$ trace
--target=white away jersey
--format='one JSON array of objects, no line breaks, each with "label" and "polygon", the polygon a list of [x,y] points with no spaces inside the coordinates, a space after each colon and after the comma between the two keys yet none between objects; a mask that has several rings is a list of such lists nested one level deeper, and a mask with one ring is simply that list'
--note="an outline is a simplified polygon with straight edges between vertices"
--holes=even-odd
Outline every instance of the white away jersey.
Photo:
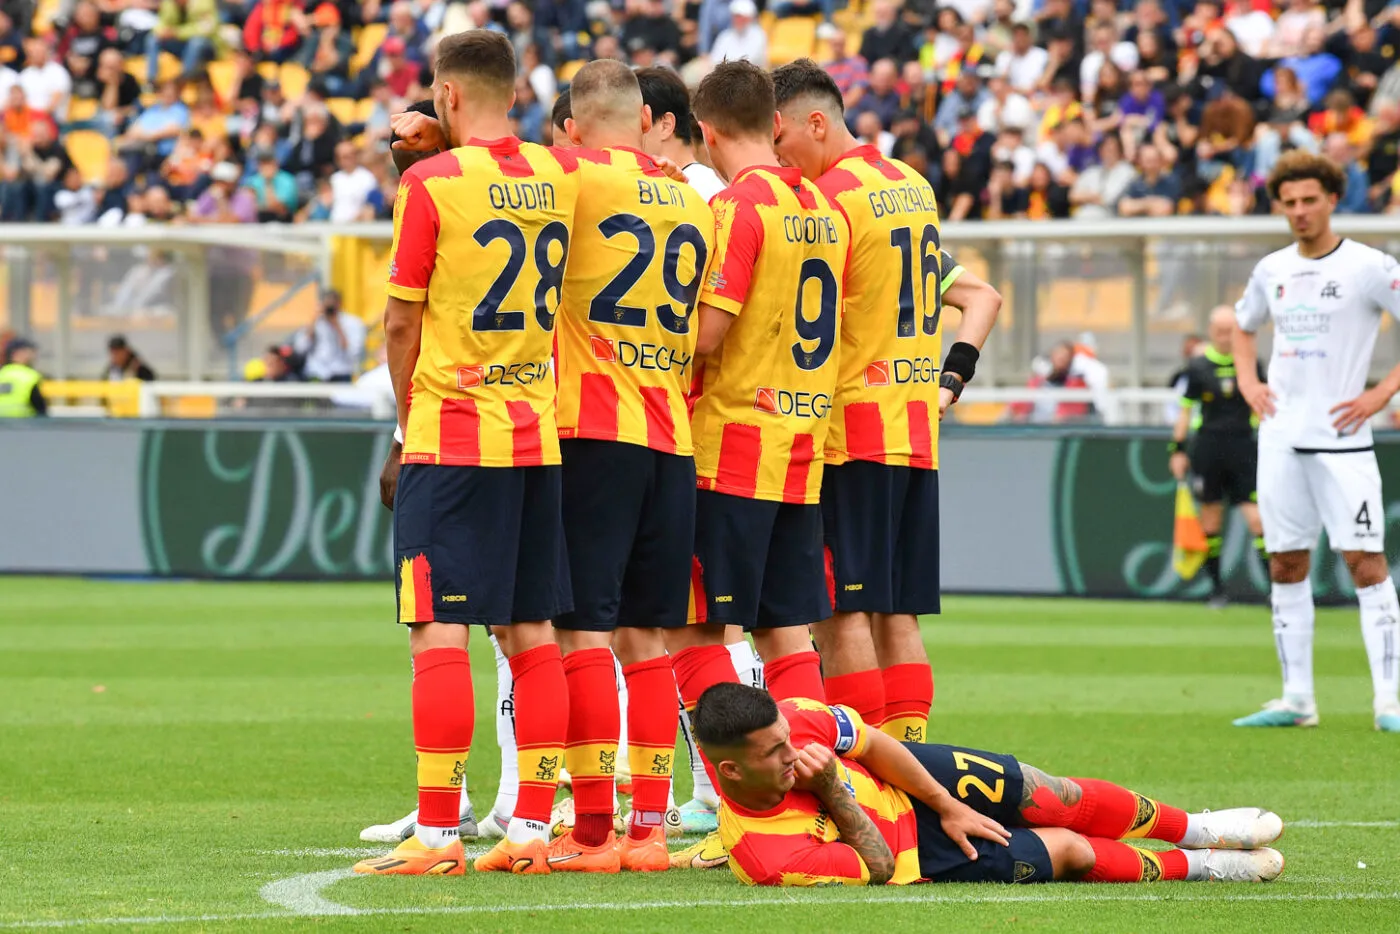
[{"label": "white away jersey", "polygon": [[1268,384],[1276,396],[1277,414],[1261,422],[1260,445],[1308,450],[1344,451],[1366,448],[1373,444],[1369,424],[1350,435],[1338,435],[1329,410],[1363,392],[1383,311],[1400,318],[1400,266],[1392,256],[1345,237],[1333,252],[1314,260],[1299,256],[1296,244],[1267,256],[1255,267],[1242,298],[1236,305],[1236,318],[1242,330],[1253,333],[1270,317],[1274,323],[1273,351],[1268,368]]},{"label": "white away jersey", "polygon": [[707,203],[712,198],[727,187],[727,183],[723,181],[714,169],[697,161],[683,167],[682,171],[686,176],[688,183],[697,190]]}]

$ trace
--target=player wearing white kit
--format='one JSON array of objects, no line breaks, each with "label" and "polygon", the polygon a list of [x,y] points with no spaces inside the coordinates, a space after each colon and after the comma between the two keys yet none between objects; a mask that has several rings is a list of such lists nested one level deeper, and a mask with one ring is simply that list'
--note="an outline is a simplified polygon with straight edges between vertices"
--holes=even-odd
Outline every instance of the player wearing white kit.
[{"label": "player wearing white kit", "polygon": [[[1236,311],[1235,355],[1239,390],[1259,416],[1258,501],[1270,563],[1274,635],[1284,681],[1283,698],[1266,703],[1263,710],[1234,721],[1236,726],[1315,726],[1318,722],[1312,667],[1314,615],[1309,555],[1324,527],[1332,548],[1341,552],[1357,590],[1363,638],[1373,674],[1375,729],[1400,733],[1397,648],[1400,608],[1384,551],[1385,510],[1369,421],[1400,389],[1400,365],[1369,391],[1364,387],[1383,313],[1400,318],[1400,263],[1383,252],[1334,234],[1329,221],[1346,183],[1340,167],[1325,158],[1297,150],[1282,157],[1268,182],[1269,193],[1288,219],[1296,244],[1267,256],[1256,267]],[[1256,330],[1270,318],[1274,321],[1274,343],[1266,383],[1258,380]]]}]

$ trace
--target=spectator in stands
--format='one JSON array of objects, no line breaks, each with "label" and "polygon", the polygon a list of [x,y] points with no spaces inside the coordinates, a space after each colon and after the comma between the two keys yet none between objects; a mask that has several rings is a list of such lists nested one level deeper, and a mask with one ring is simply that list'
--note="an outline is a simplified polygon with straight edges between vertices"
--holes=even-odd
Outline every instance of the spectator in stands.
[{"label": "spectator in stands", "polygon": [[[588,22],[582,4],[572,0],[537,0],[535,7],[535,22],[537,31],[547,44],[541,53],[546,62],[556,64],[579,59],[582,55],[580,37],[587,35]],[[690,43],[693,51],[695,44],[695,36]]]},{"label": "spectator in stands", "polygon": [[818,42],[816,59],[832,77],[843,96],[844,106],[848,109],[858,101],[868,77],[868,63],[858,53],[847,55],[847,35],[840,25],[826,21],[817,27],[816,36]]},{"label": "spectator in stands", "polygon": [[[1044,358],[1039,358],[1032,364],[1032,374],[1026,384],[1029,389],[1079,389],[1088,388],[1084,378],[1073,371],[1075,348],[1071,342],[1063,341],[1053,346]],[[1058,401],[1051,397],[1032,402],[1014,403],[1008,407],[1008,416],[1012,421],[1045,424],[1083,421],[1091,415],[1091,403]]]},{"label": "spectator in stands", "polygon": [[1029,182],[1030,175],[1037,161],[1034,149],[1025,143],[1024,129],[1015,123],[1003,125],[992,149],[993,164],[1001,163],[1011,166],[1013,185],[1024,186]]},{"label": "spectator in stands", "polygon": [[537,99],[546,107],[551,106],[558,93],[558,79],[553,69],[540,59],[540,44],[532,43],[526,47],[520,61],[520,73],[527,78]]},{"label": "spectator in stands", "polygon": [[623,24],[620,39],[624,48],[630,53],[643,49],[650,50],[659,60],[674,65],[679,64],[681,51],[681,35],[680,26],[668,10],[665,0],[641,0],[628,5],[627,18]]},{"label": "spectator in stands", "polygon": [[1253,156],[1252,145],[1255,134],[1256,120],[1253,109],[1249,104],[1227,90],[1222,96],[1207,103],[1202,111],[1197,147],[1198,173],[1206,183],[1214,181],[1225,165],[1232,167],[1238,176],[1248,176],[1253,170]]},{"label": "spectator in stands", "polygon": [[201,79],[193,85],[195,100],[190,106],[190,127],[200,131],[205,140],[212,141],[228,138],[228,117],[218,101],[213,88],[207,79]]},{"label": "spectator in stands", "polygon": [[1141,146],[1138,151],[1138,173],[1118,203],[1118,214],[1125,217],[1160,217],[1175,214],[1178,200],[1181,196],[1181,186],[1174,177],[1164,171],[1163,159],[1156,147],[1150,143]]},{"label": "spectator in stands", "polygon": [[549,114],[535,95],[533,88],[526,77],[517,78],[516,100],[509,113],[516,128],[516,135],[522,140],[538,143],[544,141],[544,125],[548,120]]},{"label": "spectator in stands", "polygon": [[994,75],[987,81],[986,92],[978,109],[979,124],[989,131],[997,131],[1013,125],[1023,132],[1037,122],[1038,115],[1027,97],[1011,90],[1008,81],[1003,77]]},{"label": "spectator in stands", "polygon": [[143,381],[156,381],[156,374],[134,350],[123,335],[112,335],[108,342],[109,362],[103,377],[106,381],[117,382],[132,379]]},{"label": "spectator in stands", "polygon": [[49,118],[40,118],[33,122],[31,142],[20,146],[20,173],[28,183],[26,198],[28,209],[23,218],[43,222],[51,220],[54,209],[54,198],[73,162],[66,148],[59,138],[57,128]]},{"label": "spectator in stands", "polygon": [[1393,62],[1395,49],[1391,46],[1392,57],[1387,58],[1382,49],[1378,47],[1378,33],[1369,23],[1363,23],[1350,31],[1337,33],[1334,40],[1336,46],[1328,48],[1344,65],[1344,81],[1358,104],[1366,107],[1379,84],[1380,78]]},{"label": "spectator in stands", "polygon": [[1153,33],[1164,52],[1174,55],[1177,47],[1169,25],[1169,18],[1163,8],[1161,0],[1138,0],[1133,7],[1133,24],[1127,28],[1123,35],[1124,40],[1138,46],[1139,37],[1144,33]]},{"label": "spectator in stands", "polygon": [[309,21],[302,9],[301,0],[256,0],[249,12],[243,28],[243,47],[257,61],[268,61],[280,64],[291,60],[295,55],[309,26]]},{"label": "spectator in stands", "polygon": [[265,80],[257,68],[257,63],[247,49],[239,48],[233,52],[232,58],[233,66],[233,96],[239,102],[250,99],[257,101],[262,101]]},{"label": "spectator in stands", "polygon": [[1265,122],[1256,127],[1254,175],[1266,178],[1271,172],[1285,148],[1301,148],[1316,152],[1319,143],[1308,131],[1303,122],[1308,110],[1308,104],[1300,82],[1291,69],[1281,66],[1271,73],[1274,80],[1272,99]]},{"label": "spectator in stands", "polygon": [[22,35],[15,25],[14,19],[4,9],[0,9],[0,74],[7,72],[12,76],[22,67],[24,54]]},{"label": "spectator in stands", "polygon": [[[74,6],[72,16],[58,43],[57,52],[58,58],[64,61],[74,86],[74,96],[89,98],[95,96],[90,91],[95,85],[95,71],[99,55],[116,44],[116,31],[102,25],[99,7],[91,0],[81,0]],[[79,93],[80,88],[86,93]]]},{"label": "spectator in stands", "polygon": [[315,196],[303,206],[296,216],[297,223],[310,222],[329,222],[334,205],[334,192],[328,179],[318,179],[315,184]]},{"label": "spectator in stands", "polygon": [[1371,209],[1368,192],[1367,177],[1365,171],[1357,161],[1357,148],[1349,140],[1345,133],[1335,132],[1326,137],[1323,147],[1323,154],[1343,168],[1345,176],[1345,189],[1334,211],[1339,214],[1354,214],[1369,213]]},{"label": "spectator in stands", "polygon": [[1167,111],[1166,117],[1157,127],[1151,140],[1162,155],[1165,164],[1183,186],[1183,193],[1190,196],[1194,191],[1193,181],[1197,179],[1196,161],[1197,157],[1196,143],[1199,137],[1199,127],[1191,115],[1195,103],[1190,94],[1180,87],[1169,88],[1165,96]]},{"label": "spectator in stands", "polygon": [[848,125],[854,129],[862,114],[871,113],[876,116],[882,129],[888,129],[902,106],[901,95],[896,86],[898,75],[895,63],[887,58],[872,63],[867,82],[858,100],[846,113]]},{"label": "spectator in stands", "polygon": [[1281,59],[1305,54],[1308,44],[1308,32],[1325,28],[1325,15],[1322,8],[1312,0],[1285,0],[1285,8],[1275,22],[1273,34],[1265,46],[1267,57]]},{"label": "spectator in stands", "polygon": [[1121,130],[1125,136],[1130,136],[1137,143],[1150,139],[1165,115],[1165,100],[1163,94],[1154,85],[1145,71],[1139,70],[1130,75],[1128,92],[1120,101],[1119,110],[1122,115]]},{"label": "spectator in stands", "polygon": [[1389,203],[1388,193],[1391,180],[1400,165],[1400,106],[1388,104],[1381,108],[1376,117],[1370,152],[1366,165],[1371,203],[1383,207]]},{"label": "spectator in stands", "polygon": [[252,381],[259,382],[295,382],[302,380],[294,364],[297,362],[291,347],[284,345],[270,345],[263,355],[261,374]]},{"label": "spectator in stands", "polygon": [[1023,21],[1018,18],[1014,0],[996,0],[992,5],[992,11],[982,32],[982,41],[991,55],[995,57],[1011,47],[1013,31],[1017,22]]},{"label": "spectator in stands", "polygon": [[355,52],[355,43],[349,32],[343,28],[340,11],[331,3],[323,3],[314,10],[311,19],[311,30],[294,59],[306,69],[313,79],[319,81],[333,97],[350,95],[353,90],[350,83],[349,64]]},{"label": "spectator in stands", "polygon": [[998,74],[1007,78],[1011,88],[1024,94],[1030,94],[1039,86],[1048,64],[1049,56],[1046,50],[1033,44],[1030,25],[1024,22],[1016,24],[1012,31],[1012,42],[1010,48],[1000,53],[996,60],[996,70]]},{"label": "spectator in stands", "polygon": [[292,135],[291,150],[283,166],[296,177],[301,190],[311,190],[316,178],[329,176],[336,166],[336,147],[339,140],[339,133],[333,129],[328,112],[324,107],[315,107],[304,110],[300,130]]},{"label": "spectator in stands", "polygon": [[19,73],[18,80],[30,109],[48,114],[60,122],[65,121],[72,88],[72,79],[65,67],[52,59],[50,45],[46,39],[32,36],[24,42],[26,65]]},{"label": "spectator in stands", "polygon": [[258,155],[256,171],[248,181],[247,185],[255,197],[257,206],[257,219],[261,222],[288,222],[292,220],[297,209],[299,200],[296,180],[291,174],[281,169],[275,149],[262,149]]},{"label": "spectator in stands", "polygon": [[710,56],[715,62],[744,59],[760,66],[767,66],[767,37],[761,25],[757,23],[757,9],[752,0],[732,0],[729,5],[731,25],[717,36],[710,50]]},{"label": "spectator in stands", "polygon": [[[397,0],[389,7],[388,18],[388,30],[384,42],[388,43],[392,39],[398,39],[402,44],[402,51],[405,57],[417,64],[426,62],[425,46],[429,37],[429,33],[418,17],[411,2],[407,0]],[[378,54],[385,52],[382,44]],[[378,64],[375,60],[370,65]]]},{"label": "spectator in stands", "polygon": [[37,346],[32,342],[22,338],[10,338],[4,349],[4,362],[0,369],[0,417],[13,418],[42,417],[48,414],[46,402],[42,392],[42,375],[33,367],[37,354]]},{"label": "spectator in stands", "polygon": [[366,328],[361,320],[343,310],[339,293],[331,288],[323,292],[321,304],[311,322],[296,334],[293,340],[293,349],[304,358],[303,374],[308,379],[321,382],[351,382],[358,370],[363,356]]},{"label": "spectator in stands", "polygon": [[242,174],[238,166],[227,161],[213,166],[210,175],[210,184],[200,196],[192,202],[188,217],[190,223],[254,223],[257,219],[257,201],[252,191],[246,187],[238,187]]},{"label": "spectator in stands", "polygon": [[1345,89],[1338,89],[1326,94],[1322,109],[1312,114],[1308,120],[1308,129],[1315,136],[1322,139],[1333,133],[1342,133],[1353,146],[1364,148],[1370,144],[1373,127],[1372,122],[1358,105],[1351,92]]},{"label": "spectator in stands", "polygon": [[407,57],[405,44],[401,38],[392,36],[384,42],[370,71],[374,79],[387,85],[392,93],[399,98],[406,97],[418,79],[421,66]]},{"label": "spectator in stands", "polygon": [[168,52],[181,58],[183,73],[186,78],[194,77],[201,69],[205,60],[217,53],[219,13],[217,0],[161,0],[158,11],[158,25],[147,34],[145,40],[145,53],[147,57],[147,83],[154,86],[157,78],[160,52]]},{"label": "spectator in stands", "polygon": [[190,111],[180,98],[179,85],[172,80],[160,84],[157,100],[147,107],[129,124],[124,132],[113,140],[113,147],[127,162],[129,171],[134,176],[158,165],[172,152],[181,133],[190,128]]},{"label": "spectator in stands", "polygon": [[871,7],[872,25],[864,31],[859,53],[868,63],[890,58],[900,66],[905,62],[919,57],[916,31],[898,17],[896,5],[890,0],[873,0]]},{"label": "spectator in stands", "polygon": [[1215,96],[1222,92],[1222,87],[1227,88],[1240,98],[1253,103],[1260,99],[1259,85],[1264,71],[1263,64],[1242,49],[1235,35],[1228,28],[1210,31],[1199,50],[1194,80],[1202,95]]},{"label": "spectator in stands", "polygon": [[1126,92],[1126,80],[1117,65],[1112,61],[1105,61],[1097,72],[1097,83],[1091,94],[1085,98],[1086,109],[1090,127],[1094,133],[1101,134],[1118,131],[1122,124],[1123,115],[1120,107],[1122,98]]},{"label": "spectator in stands", "polygon": [[860,143],[873,146],[883,155],[891,155],[896,138],[893,134],[883,129],[880,119],[874,112],[866,111],[859,115],[852,128],[852,132]]},{"label": "spectator in stands", "polygon": [[1279,70],[1287,68],[1295,74],[1302,87],[1309,105],[1314,106],[1319,104],[1341,71],[1342,66],[1339,59],[1323,50],[1324,40],[1324,30],[1320,26],[1308,29],[1303,36],[1300,54],[1282,58],[1275,68],[1265,73],[1261,81],[1261,91],[1267,95],[1273,95]]},{"label": "spectator in stands", "polygon": [[378,183],[373,174],[361,164],[359,150],[352,141],[344,141],[337,145],[334,155],[337,170],[329,177],[334,198],[331,214],[331,221],[335,223],[346,223],[366,219],[363,215],[371,192],[377,190]]},{"label": "spectator in stands", "polygon": [[1130,72],[1138,67],[1139,57],[1137,48],[1134,44],[1121,40],[1118,28],[1112,21],[1094,25],[1091,35],[1091,49],[1080,62],[1079,83],[1084,101],[1093,100],[1097,91],[1101,88],[1100,74],[1106,64],[1115,66],[1115,73]]},{"label": "spectator in stands", "polygon": [[125,61],[121,52],[113,47],[103,51],[99,56],[95,74],[98,109],[95,119],[96,126],[109,136],[114,136],[123,130],[134,113],[140,98],[140,86],[136,78],[125,71]]},{"label": "spectator in stands", "polygon": [[992,98],[975,71],[969,70],[959,74],[956,87],[942,98],[933,126],[944,143],[958,132],[959,122],[964,111],[971,110],[975,113]]},{"label": "spectator in stands", "polygon": [[96,216],[97,198],[93,189],[85,182],[80,171],[75,167],[70,166],[63,175],[61,183],[54,195],[54,207],[58,214],[60,223],[71,226],[82,226],[94,220]]},{"label": "spectator in stands", "polygon": [[1178,52],[1175,47],[1165,46],[1157,32],[1141,32],[1137,37],[1138,64],[1136,69],[1145,72],[1149,80],[1155,85],[1160,86],[1175,82],[1178,74]]},{"label": "spectator in stands", "polygon": [[1089,167],[1080,173],[1071,189],[1069,196],[1076,219],[1100,219],[1116,216],[1118,203],[1136,176],[1134,169],[1123,157],[1122,145],[1117,135],[1110,133],[1103,136],[1098,145],[1098,164]]}]

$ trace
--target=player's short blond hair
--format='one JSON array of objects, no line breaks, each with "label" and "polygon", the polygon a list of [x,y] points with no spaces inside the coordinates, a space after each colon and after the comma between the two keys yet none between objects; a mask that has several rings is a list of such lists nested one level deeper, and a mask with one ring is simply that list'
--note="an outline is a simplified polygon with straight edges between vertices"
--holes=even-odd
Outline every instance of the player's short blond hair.
[{"label": "player's short blond hair", "polygon": [[1346,177],[1341,167],[1327,157],[1302,150],[1293,150],[1283,155],[1277,163],[1267,182],[1267,192],[1272,200],[1279,200],[1281,186],[1288,183],[1309,180],[1317,180],[1326,193],[1342,197],[1346,192]]},{"label": "player's short blond hair", "polygon": [[595,123],[637,119],[643,102],[640,86],[633,71],[623,63],[609,59],[599,59],[586,64],[576,74],[570,84],[572,118],[578,123],[587,126]]}]

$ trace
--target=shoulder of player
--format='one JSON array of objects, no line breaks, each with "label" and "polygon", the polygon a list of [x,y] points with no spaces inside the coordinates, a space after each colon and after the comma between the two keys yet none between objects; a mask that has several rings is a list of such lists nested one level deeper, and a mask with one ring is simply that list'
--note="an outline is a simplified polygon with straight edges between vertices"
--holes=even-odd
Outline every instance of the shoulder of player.
[{"label": "shoulder of player", "polygon": [[418,161],[408,168],[401,176],[401,184],[421,185],[432,179],[458,178],[464,175],[459,150],[448,150]]},{"label": "shoulder of player", "polygon": [[743,177],[727,186],[711,199],[712,207],[716,201],[725,201],[740,206],[776,206],[779,202],[771,177],[760,170],[746,173]]}]

